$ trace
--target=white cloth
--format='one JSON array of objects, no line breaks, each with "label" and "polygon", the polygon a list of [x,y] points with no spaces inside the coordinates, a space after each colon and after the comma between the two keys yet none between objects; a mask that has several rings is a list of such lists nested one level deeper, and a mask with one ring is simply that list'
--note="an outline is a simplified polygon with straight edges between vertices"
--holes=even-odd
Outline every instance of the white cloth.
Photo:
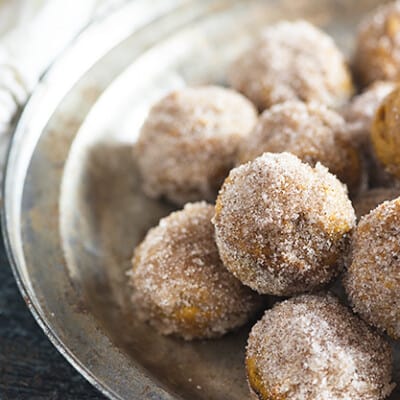
[{"label": "white cloth", "polygon": [[125,0],[82,0],[78,1],[64,0],[0,0],[0,184],[3,178],[3,172],[6,152],[11,135],[11,129],[12,123],[18,109],[24,103],[43,72],[77,34],[92,20],[111,11],[111,9],[121,4]]}]

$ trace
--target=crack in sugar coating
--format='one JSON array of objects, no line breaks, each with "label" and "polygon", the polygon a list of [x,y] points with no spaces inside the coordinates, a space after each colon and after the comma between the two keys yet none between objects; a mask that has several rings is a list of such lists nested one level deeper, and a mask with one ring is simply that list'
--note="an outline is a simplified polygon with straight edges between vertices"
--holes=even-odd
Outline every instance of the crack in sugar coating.
[{"label": "crack in sugar coating", "polygon": [[400,199],[385,202],[363,217],[356,229],[352,243],[352,261],[344,280],[345,287],[354,309],[358,313],[368,322],[386,332],[395,339],[400,339],[400,211]]},{"label": "crack in sugar coating", "polygon": [[400,196],[400,188],[374,188],[362,193],[353,203],[356,213],[358,219],[367,214],[372,210],[385,201],[392,200]]},{"label": "crack in sugar coating", "polygon": [[384,99],[377,111],[372,125],[371,136],[372,141],[375,152],[378,159],[386,168],[386,170],[398,178],[400,178],[400,154],[399,150],[400,144],[400,126],[399,122],[400,118],[400,87],[398,87]]},{"label": "crack in sugar coating", "polygon": [[261,297],[243,285],[225,269],[219,257],[214,238],[214,230],[211,221],[214,211],[214,206],[202,202],[193,204],[187,204],[183,210],[175,212],[160,220],[159,225],[149,231],[145,239],[135,250],[131,275],[133,290],[132,300],[137,317],[148,322],[163,334],[173,334],[188,339],[217,337],[246,323],[261,306]]},{"label": "crack in sugar coating", "polygon": [[301,162],[297,157],[288,153],[275,154],[265,153],[249,163],[233,169],[222,187],[217,200],[214,222],[219,253],[226,267],[242,282],[260,293],[278,295],[289,295],[313,290],[327,283],[340,272],[348,240],[348,236],[355,224],[355,215],[345,187],[326,168],[319,164],[314,168]]},{"label": "crack in sugar coating", "polygon": [[398,81],[400,76],[400,1],[396,1],[380,7],[374,11],[363,20],[359,27],[357,39],[356,49],[353,62],[356,76],[363,85],[367,85],[377,80],[383,80]]},{"label": "crack in sugar coating", "polygon": [[245,97],[231,90],[213,86],[185,88],[169,94],[153,106],[141,130],[140,136],[135,147],[135,152],[142,178],[144,191],[151,197],[164,197],[178,204],[184,204],[189,201],[205,200],[214,201],[219,188],[234,163],[239,142],[250,133],[257,119],[257,113],[254,107]]},{"label": "crack in sugar coating", "polygon": [[229,81],[234,88],[243,93],[255,103],[259,109],[263,110],[275,104],[290,100],[316,101],[334,107],[340,106],[346,102],[353,92],[353,86],[351,77],[343,56],[331,38],[326,34],[305,21],[288,22],[284,21],[266,28],[250,49],[245,52],[232,64],[228,76]]},{"label": "crack in sugar coating", "polygon": [[368,328],[362,320],[355,316],[332,295],[304,295],[279,303],[265,313],[263,318],[253,327],[248,340],[246,356],[246,367],[250,389],[255,399],[263,400],[381,400],[390,394],[394,386],[391,382],[392,359],[390,346],[376,333]]},{"label": "crack in sugar coating", "polygon": [[279,153],[285,151],[290,152],[312,166],[320,162],[342,181],[347,184],[351,193],[358,193],[362,182],[362,163],[357,149],[349,139],[346,131],[347,127],[343,118],[336,112],[319,103],[313,102],[307,104],[300,101],[290,101],[274,106],[263,113],[249,138],[242,143],[239,150],[239,162],[243,163],[253,159],[265,152]]}]

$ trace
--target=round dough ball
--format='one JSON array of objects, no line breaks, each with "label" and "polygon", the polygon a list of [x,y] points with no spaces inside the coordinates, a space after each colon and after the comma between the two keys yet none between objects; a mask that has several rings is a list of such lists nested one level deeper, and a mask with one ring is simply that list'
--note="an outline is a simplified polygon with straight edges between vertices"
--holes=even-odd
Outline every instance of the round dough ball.
[{"label": "round dough ball", "polygon": [[373,123],[371,136],[374,150],[378,159],[389,173],[393,174],[395,177],[400,178],[400,126],[399,122],[400,118],[400,87],[398,87],[384,99],[377,111]]},{"label": "round dough ball", "polygon": [[162,334],[173,334],[187,339],[218,337],[246,323],[260,307],[262,298],[244,286],[224,268],[219,256],[214,237],[214,231],[211,219],[214,213],[214,207],[203,202],[192,204],[187,204],[183,210],[171,214],[160,221],[159,225],[148,232],[144,240],[135,250],[131,275],[133,290],[132,299],[137,318],[148,322]]},{"label": "round dough ball", "polygon": [[387,80],[396,81],[400,79],[400,1],[396,1],[385,5],[381,6],[362,21],[359,28],[353,64],[357,80],[363,85],[367,85],[378,80]]},{"label": "round dough ball", "polygon": [[390,346],[376,333],[368,328],[364,322],[354,315],[334,297],[330,295],[304,295],[277,304],[270,310],[266,311],[264,316],[253,328],[249,337],[246,358],[246,366],[249,386],[254,399],[261,400],[383,400],[390,394],[395,385],[391,383],[392,357]]},{"label": "round dough ball", "polygon": [[136,156],[143,183],[143,189],[147,195],[154,198],[164,197],[177,204],[183,204],[190,201],[203,200],[214,201],[220,186],[234,164],[239,142],[250,133],[257,120],[257,113],[253,105],[241,95],[231,90],[220,87],[206,86],[202,87],[186,88],[172,92],[153,106],[142,128],[135,149]]},{"label": "round dough ball", "polygon": [[385,202],[363,217],[357,227],[352,243],[352,261],[344,280],[345,287],[354,309],[364,319],[371,324],[386,332],[395,339],[400,339],[400,212],[400,199]]},{"label": "round dough ball", "polygon": [[358,150],[347,137],[345,121],[339,114],[318,103],[313,102],[307,104],[300,101],[289,101],[275,106],[264,111],[249,138],[242,143],[239,152],[239,163],[250,161],[265,152],[279,153],[286,151],[295,155],[313,167],[318,161],[328,168],[330,172],[338,177],[342,182],[347,184],[351,194],[357,193],[361,187],[363,169]]},{"label": "round dough ball", "polygon": [[358,219],[367,214],[372,210],[385,201],[391,200],[396,198],[400,196],[400,188],[375,188],[367,191],[361,194],[354,202],[354,206],[356,213]]},{"label": "round dough ball", "polygon": [[242,282],[260,293],[275,295],[290,295],[316,289],[327,283],[340,272],[349,234],[355,224],[355,214],[344,185],[324,167],[318,163],[315,168],[303,163],[296,157],[288,153],[275,154],[265,153],[253,161],[232,170],[221,189],[217,200],[215,215],[213,220],[216,231],[216,239],[220,255],[226,267]]},{"label": "round dough ball", "polygon": [[230,69],[228,78],[230,83],[234,88],[243,93],[255,103],[260,110],[268,108],[274,104],[290,100],[317,101],[332,107],[338,107],[345,103],[353,93],[353,86],[351,77],[343,56],[336,46],[333,40],[325,33],[305,21],[297,21],[295,22],[281,22],[265,29],[259,39],[233,63]]}]

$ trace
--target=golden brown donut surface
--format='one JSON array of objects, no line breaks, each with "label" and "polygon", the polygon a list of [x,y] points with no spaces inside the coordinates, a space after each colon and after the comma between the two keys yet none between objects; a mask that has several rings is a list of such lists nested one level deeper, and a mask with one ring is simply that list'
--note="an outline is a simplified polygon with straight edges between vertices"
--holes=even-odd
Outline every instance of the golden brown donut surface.
[{"label": "golden brown donut surface", "polygon": [[373,122],[371,136],[374,150],[378,160],[384,165],[386,170],[398,178],[400,178],[400,126],[399,122],[400,116],[400,87],[397,87],[394,91],[389,94],[383,101],[377,111]]}]

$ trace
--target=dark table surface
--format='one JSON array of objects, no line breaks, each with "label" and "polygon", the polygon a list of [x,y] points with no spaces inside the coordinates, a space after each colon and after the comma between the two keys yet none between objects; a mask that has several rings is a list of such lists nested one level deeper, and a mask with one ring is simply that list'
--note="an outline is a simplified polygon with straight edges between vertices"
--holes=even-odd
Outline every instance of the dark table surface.
[{"label": "dark table surface", "polygon": [[6,257],[3,242],[0,236],[0,400],[14,400],[25,399],[29,400],[46,399],[78,400],[105,399],[102,395],[80,376],[57,351],[44,334],[34,319],[24,302],[19,292]]}]

